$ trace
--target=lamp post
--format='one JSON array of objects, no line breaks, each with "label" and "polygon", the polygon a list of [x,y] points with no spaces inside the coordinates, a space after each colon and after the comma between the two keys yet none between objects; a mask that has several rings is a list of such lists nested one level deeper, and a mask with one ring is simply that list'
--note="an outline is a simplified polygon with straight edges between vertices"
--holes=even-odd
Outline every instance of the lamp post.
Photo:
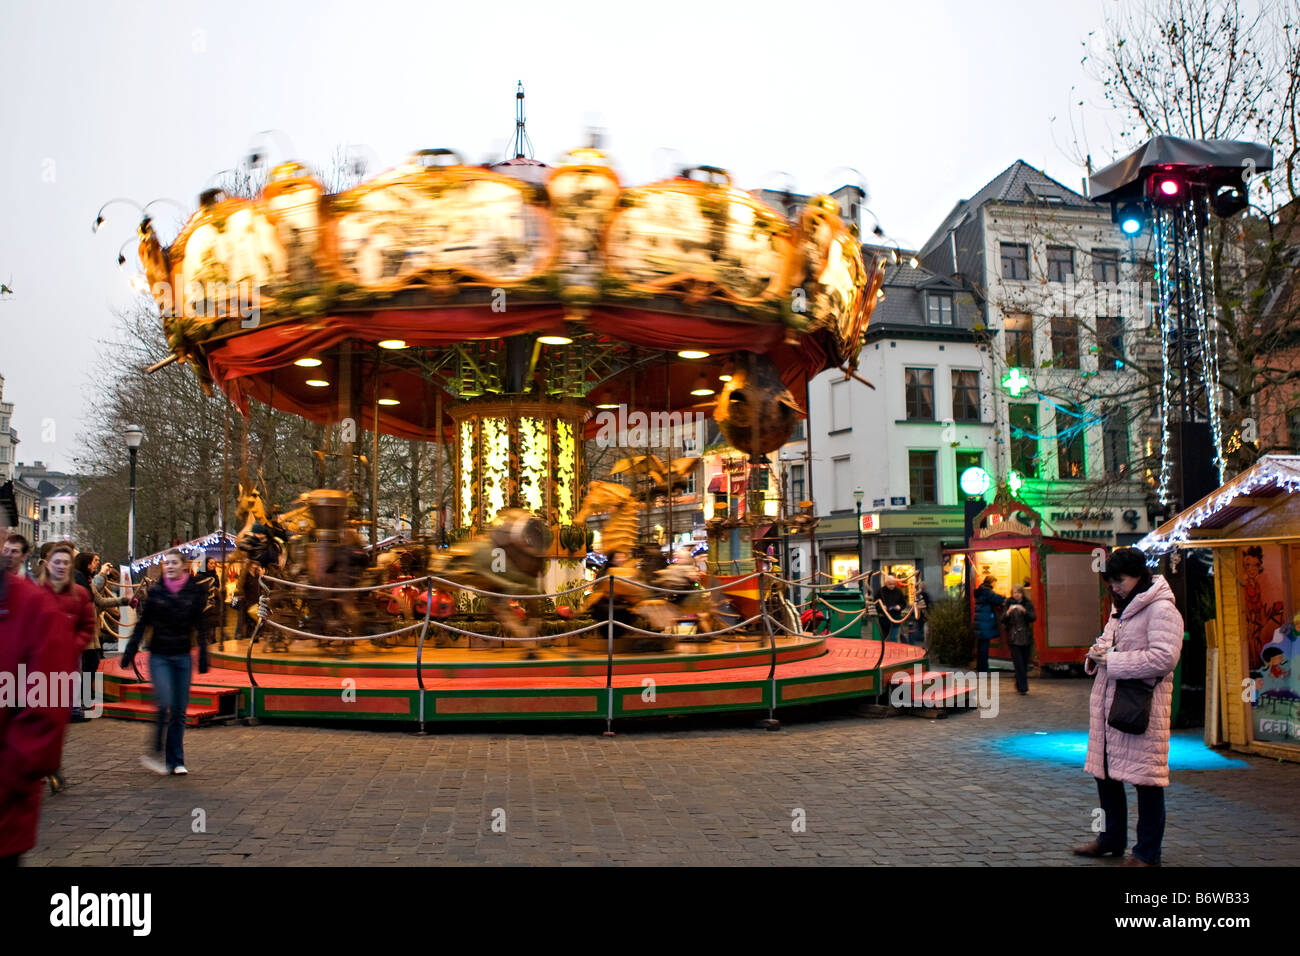
[{"label": "lamp post", "polygon": [[137,451],[143,437],[143,431],[139,425],[129,424],[124,431],[124,437],[129,453],[130,464],[129,477],[129,490],[130,500],[128,520],[128,567],[133,564],[135,553],[135,511],[136,489],[136,471]]},{"label": "lamp post", "polygon": [[863,555],[862,512],[862,504],[864,497],[864,489],[858,485],[853,492],[856,507],[857,523],[857,545],[859,584],[859,589],[862,594],[865,606],[866,597],[865,582],[863,575],[864,560]]}]

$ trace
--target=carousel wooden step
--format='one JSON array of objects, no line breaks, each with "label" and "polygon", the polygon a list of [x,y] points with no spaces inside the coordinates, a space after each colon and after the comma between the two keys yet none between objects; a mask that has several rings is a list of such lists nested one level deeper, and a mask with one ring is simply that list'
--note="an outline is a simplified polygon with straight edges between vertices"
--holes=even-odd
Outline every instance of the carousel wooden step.
[{"label": "carousel wooden step", "polygon": [[[891,676],[889,687],[891,705],[899,709],[925,713],[933,710],[937,717],[946,710],[976,707],[977,686],[970,686],[966,679],[954,687],[949,679],[950,671],[924,670],[918,677],[914,671],[901,671]],[[906,696],[908,703],[894,704],[895,697],[894,692],[895,686],[911,685]]]},{"label": "carousel wooden step", "polygon": [[[196,708],[202,709],[205,717],[230,718],[237,717],[240,692],[239,688],[191,685],[187,713]],[[118,689],[118,702],[145,704],[152,710],[153,706],[153,685],[147,682],[122,683]]]},{"label": "carousel wooden step", "polygon": [[[145,721],[154,721],[156,712],[154,705],[144,701],[127,700],[104,703],[103,716],[108,717]],[[198,727],[201,723],[221,718],[218,709],[214,707],[191,704],[186,711],[185,726]]]}]

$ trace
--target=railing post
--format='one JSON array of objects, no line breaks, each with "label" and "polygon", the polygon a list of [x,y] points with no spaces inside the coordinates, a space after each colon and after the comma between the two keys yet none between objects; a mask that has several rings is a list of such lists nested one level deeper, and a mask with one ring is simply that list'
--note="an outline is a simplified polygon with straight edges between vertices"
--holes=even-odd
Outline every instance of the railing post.
[{"label": "railing post", "polygon": [[770,687],[769,714],[767,718],[759,721],[759,726],[769,731],[778,731],[781,726],[780,721],[775,718],[775,709],[777,697],[776,670],[776,646],[775,635],[771,620],[771,614],[769,606],[769,592],[764,589],[763,584],[764,579],[769,573],[765,571],[760,573],[759,579],[760,591],[760,611],[769,640],[771,655],[769,678]]},{"label": "railing post", "polygon": [[607,615],[607,713],[606,728],[602,736],[611,737],[615,735],[612,729],[613,705],[613,687],[612,683],[613,667],[614,613],[614,577],[612,573],[607,573],[609,584]]},{"label": "railing post", "polygon": [[419,728],[417,735],[422,736],[426,734],[425,725],[425,690],[422,677],[422,652],[431,618],[433,586],[433,580],[431,576],[427,580],[426,605],[426,612],[424,625],[421,630],[417,645],[417,658],[416,662],[417,674],[417,683],[419,690],[419,701],[418,714]]}]

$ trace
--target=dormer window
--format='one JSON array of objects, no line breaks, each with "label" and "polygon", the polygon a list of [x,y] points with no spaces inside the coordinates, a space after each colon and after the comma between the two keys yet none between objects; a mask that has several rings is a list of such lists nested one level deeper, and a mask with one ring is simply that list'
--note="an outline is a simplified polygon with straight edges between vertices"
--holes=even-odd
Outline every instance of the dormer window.
[{"label": "dormer window", "polygon": [[954,307],[952,294],[947,292],[931,292],[926,294],[927,312],[927,320],[929,324],[951,326],[953,322]]}]

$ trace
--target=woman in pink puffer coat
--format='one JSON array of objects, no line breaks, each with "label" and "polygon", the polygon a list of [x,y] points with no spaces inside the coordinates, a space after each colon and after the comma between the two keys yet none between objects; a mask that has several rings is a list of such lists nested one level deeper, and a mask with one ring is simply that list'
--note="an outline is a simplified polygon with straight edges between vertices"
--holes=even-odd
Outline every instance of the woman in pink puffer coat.
[{"label": "woman in pink puffer coat", "polygon": [[[1123,783],[1135,784],[1138,798],[1137,840],[1126,866],[1159,865],[1165,821],[1164,789],[1169,783],[1168,759],[1174,670],[1181,654],[1184,624],[1167,581],[1148,570],[1143,553],[1130,547],[1112,551],[1102,575],[1113,593],[1113,612],[1102,635],[1088,652],[1084,671],[1095,676],[1090,698],[1090,727],[1085,769],[1096,778],[1105,829],[1091,842],[1073,850],[1078,856],[1121,856],[1127,844],[1127,807]],[[1107,724],[1118,679],[1140,678],[1154,685],[1148,726],[1143,734],[1128,734]]]}]

